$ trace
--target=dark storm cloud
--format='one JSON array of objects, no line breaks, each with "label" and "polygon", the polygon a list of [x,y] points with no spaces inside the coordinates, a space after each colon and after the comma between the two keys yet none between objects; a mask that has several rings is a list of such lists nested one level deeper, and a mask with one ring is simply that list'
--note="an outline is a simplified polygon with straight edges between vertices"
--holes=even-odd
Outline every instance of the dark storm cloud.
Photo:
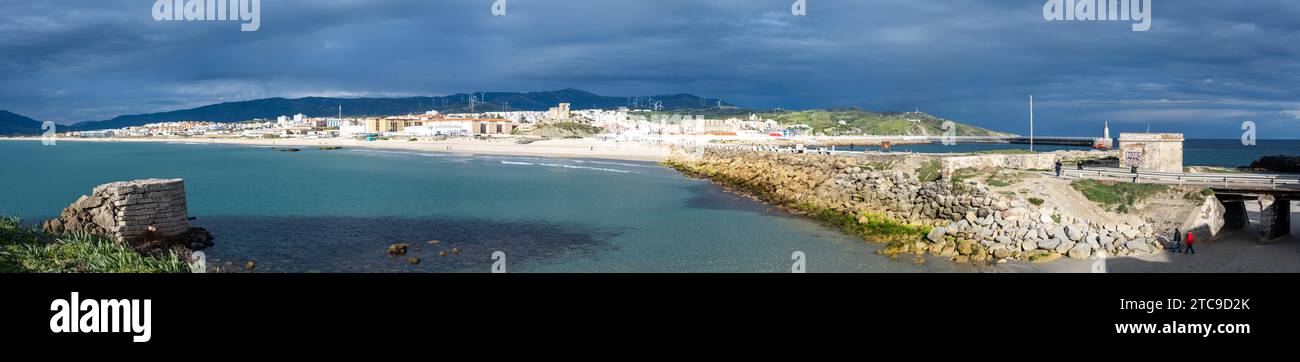
[{"label": "dark storm cloud", "polygon": [[531,91],[573,87],[613,96],[688,92],[749,106],[795,108],[856,106],[874,110],[921,110],[949,118],[1015,132],[1027,133],[1027,96],[1035,94],[1040,134],[1093,134],[1108,120],[1116,131],[1153,129],[1185,132],[1196,137],[1236,137],[1242,121],[1256,121],[1263,137],[1300,137],[1300,46],[1300,2],[1280,0],[1242,2],[1154,0],[1154,24],[1149,32],[1132,32],[1128,22],[1046,22],[1042,15],[1043,0],[1005,1],[856,1],[808,0],[808,16],[792,16],[789,0],[509,0],[508,16],[493,17],[489,0],[407,1],[262,1],[261,29],[244,33],[232,22],[155,22],[151,15],[152,1],[0,1],[0,107],[41,119],[66,123],[264,97],[434,95],[477,90]]}]

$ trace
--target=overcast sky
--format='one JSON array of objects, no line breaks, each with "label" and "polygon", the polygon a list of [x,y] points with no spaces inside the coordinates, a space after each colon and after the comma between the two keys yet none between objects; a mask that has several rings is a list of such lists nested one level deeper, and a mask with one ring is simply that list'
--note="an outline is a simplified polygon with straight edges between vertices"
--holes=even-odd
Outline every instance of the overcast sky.
[{"label": "overcast sky", "polygon": [[1218,1],[1154,0],[1152,30],[1135,33],[1125,21],[1045,21],[1042,0],[807,0],[807,16],[791,15],[791,0],[508,0],[506,16],[492,16],[492,0],[401,1],[355,0],[263,0],[260,30],[242,33],[238,22],[154,21],[152,0],[93,1],[0,0],[0,107],[41,120],[69,123],[267,97],[440,95],[472,91],[528,91],[576,88],[601,94],[627,96],[686,92],[758,108],[860,107],[871,110],[919,110],[956,120],[1011,132],[1028,133],[1027,96],[1035,95],[1039,135],[1099,135],[1102,121],[1110,121],[1113,131],[1179,131],[1194,137],[1238,138],[1243,120],[1258,123],[1260,138],[1300,138],[1300,0]]}]

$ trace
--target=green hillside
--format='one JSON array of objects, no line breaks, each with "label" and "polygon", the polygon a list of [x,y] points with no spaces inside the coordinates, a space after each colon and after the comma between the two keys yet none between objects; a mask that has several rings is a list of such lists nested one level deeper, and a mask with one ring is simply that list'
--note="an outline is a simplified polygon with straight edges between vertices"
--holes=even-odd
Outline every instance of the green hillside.
[{"label": "green hillside", "polygon": [[[942,126],[947,120],[923,113],[913,112],[873,112],[856,109],[839,109],[833,110],[779,111],[758,114],[762,118],[775,120],[784,125],[795,124],[804,124],[812,127],[814,132],[830,135],[888,135],[941,136],[944,132]],[[955,122],[957,136],[997,136],[1006,134],[978,127]]]}]

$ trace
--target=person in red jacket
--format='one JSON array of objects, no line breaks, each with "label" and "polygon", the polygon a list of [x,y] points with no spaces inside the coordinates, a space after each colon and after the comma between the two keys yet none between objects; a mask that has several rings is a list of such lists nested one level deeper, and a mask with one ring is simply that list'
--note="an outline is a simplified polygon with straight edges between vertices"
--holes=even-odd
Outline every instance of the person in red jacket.
[{"label": "person in red jacket", "polygon": [[1183,253],[1187,253],[1189,252],[1194,255],[1195,254],[1193,246],[1194,245],[1193,234],[1192,232],[1188,232],[1185,242],[1186,247]]}]

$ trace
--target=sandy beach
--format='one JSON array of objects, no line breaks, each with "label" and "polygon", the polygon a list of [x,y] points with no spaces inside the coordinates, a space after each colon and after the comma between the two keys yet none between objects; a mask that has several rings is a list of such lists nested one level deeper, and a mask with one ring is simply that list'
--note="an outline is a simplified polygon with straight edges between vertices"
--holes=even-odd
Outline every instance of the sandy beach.
[{"label": "sandy beach", "polygon": [[[516,144],[513,139],[491,140],[472,140],[460,139],[411,141],[407,140],[367,141],[334,138],[322,139],[254,139],[232,138],[57,138],[55,142],[146,142],[224,144],[259,146],[298,147],[347,147],[463,154],[470,155],[476,154],[567,158],[588,158],[656,162],[665,160],[670,152],[668,147],[630,142],[615,142],[586,139],[545,140],[526,144]],[[0,138],[11,141],[40,141],[39,138],[11,138]]]}]

